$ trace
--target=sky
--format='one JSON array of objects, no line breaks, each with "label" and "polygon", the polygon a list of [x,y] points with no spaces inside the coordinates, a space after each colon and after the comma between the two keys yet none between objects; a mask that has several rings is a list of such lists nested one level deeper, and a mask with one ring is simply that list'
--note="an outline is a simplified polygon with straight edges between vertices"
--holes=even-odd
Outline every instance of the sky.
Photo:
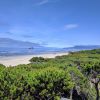
[{"label": "sky", "polygon": [[0,38],[9,38],[17,40],[28,41],[41,44],[50,47],[68,47],[76,45],[100,45],[100,0],[0,0]]}]

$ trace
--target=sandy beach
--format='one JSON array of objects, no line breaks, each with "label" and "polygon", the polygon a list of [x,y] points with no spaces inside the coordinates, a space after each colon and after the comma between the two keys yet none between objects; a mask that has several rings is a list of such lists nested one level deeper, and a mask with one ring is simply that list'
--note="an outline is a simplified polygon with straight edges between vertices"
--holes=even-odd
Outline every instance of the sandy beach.
[{"label": "sandy beach", "polygon": [[30,63],[29,60],[33,57],[38,57],[51,58],[55,58],[57,56],[68,55],[68,52],[64,53],[54,53],[46,54],[32,55],[26,55],[18,56],[4,57],[0,57],[0,64],[2,64],[8,67],[11,66],[15,66],[21,64],[26,64]]}]

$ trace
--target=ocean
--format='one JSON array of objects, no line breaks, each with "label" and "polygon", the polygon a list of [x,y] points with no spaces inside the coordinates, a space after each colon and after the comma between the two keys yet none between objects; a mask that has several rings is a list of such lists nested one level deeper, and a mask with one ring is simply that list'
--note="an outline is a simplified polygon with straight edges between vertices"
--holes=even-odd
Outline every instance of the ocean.
[{"label": "ocean", "polygon": [[49,53],[54,52],[60,52],[63,50],[59,48],[14,48],[4,47],[0,47],[0,56],[11,56],[20,55],[24,55],[37,54]]}]

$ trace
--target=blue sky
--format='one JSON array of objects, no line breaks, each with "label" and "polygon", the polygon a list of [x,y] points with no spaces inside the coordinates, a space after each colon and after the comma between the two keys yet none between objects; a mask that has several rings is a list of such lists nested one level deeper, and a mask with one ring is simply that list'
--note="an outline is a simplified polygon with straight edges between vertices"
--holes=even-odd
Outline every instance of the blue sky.
[{"label": "blue sky", "polygon": [[1,39],[3,37],[10,38],[18,40],[29,41],[39,43],[47,46],[58,47],[66,47],[76,45],[100,45],[100,0],[0,0],[0,35]]}]

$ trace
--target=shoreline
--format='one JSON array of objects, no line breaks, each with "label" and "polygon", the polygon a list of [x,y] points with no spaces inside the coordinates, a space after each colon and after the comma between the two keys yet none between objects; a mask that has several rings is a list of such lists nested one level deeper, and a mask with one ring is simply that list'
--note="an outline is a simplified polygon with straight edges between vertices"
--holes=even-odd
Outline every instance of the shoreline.
[{"label": "shoreline", "polygon": [[55,58],[57,56],[67,55],[70,53],[66,52],[55,52],[57,53],[52,53],[38,54],[27,55],[23,55],[9,56],[2,56],[4,57],[0,56],[0,64],[2,64],[6,66],[6,67],[13,66],[11,67],[16,66],[22,64],[29,64],[30,63],[29,60],[33,57],[37,57],[50,58]]}]

